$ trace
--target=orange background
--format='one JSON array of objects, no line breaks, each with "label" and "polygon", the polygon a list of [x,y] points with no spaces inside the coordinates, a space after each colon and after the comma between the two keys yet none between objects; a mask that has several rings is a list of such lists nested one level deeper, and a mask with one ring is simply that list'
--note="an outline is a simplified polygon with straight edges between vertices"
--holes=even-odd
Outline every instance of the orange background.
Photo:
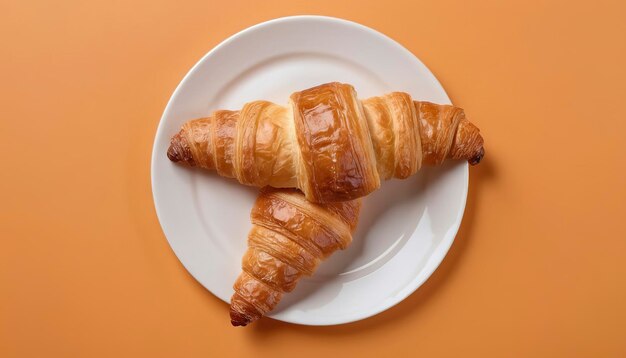
[{"label": "orange background", "polygon": [[[260,356],[377,356],[406,353],[422,356],[626,356],[626,236],[623,225],[626,220],[626,117],[626,6],[624,1],[406,1],[355,2],[327,1],[154,1],[3,1],[0,7],[0,238],[0,357],[179,356],[183,357]],[[463,107],[486,136],[487,160],[472,170],[469,200],[463,224],[449,255],[428,282],[401,304],[366,321],[334,327],[295,326],[267,319],[244,329],[231,328],[226,305],[194,281],[171,252],[156,217],[150,189],[150,152],[157,124],[171,93],[190,67],[211,48],[236,31],[265,20],[293,14],[325,14],[360,22],[392,37],[412,51],[436,74],[455,103]]]}]

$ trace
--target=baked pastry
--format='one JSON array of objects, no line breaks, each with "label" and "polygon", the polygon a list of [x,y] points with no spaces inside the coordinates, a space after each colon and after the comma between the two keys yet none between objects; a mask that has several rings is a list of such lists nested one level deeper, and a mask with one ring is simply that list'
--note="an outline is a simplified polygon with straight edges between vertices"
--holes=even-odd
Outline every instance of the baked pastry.
[{"label": "baked pastry", "polygon": [[251,214],[252,227],[248,239],[248,248],[242,260],[242,271],[234,285],[235,292],[231,299],[230,313],[231,323],[235,326],[244,326],[262,317],[276,306],[284,294],[293,290],[301,277],[312,275],[320,262],[339,249],[345,249],[351,242],[353,232],[357,223],[361,205],[360,199],[349,201],[320,204],[309,203],[300,191],[293,189],[276,189],[268,187],[262,190],[254,205]]},{"label": "baked pastry", "polygon": [[330,202],[350,200],[365,196],[380,186],[381,180],[393,178],[406,178],[414,174],[424,165],[438,165],[447,158],[468,160],[472,164],[479,163],[484,154],[483,141],[478,128],[467,120],[463,110],[457,107],[413,100],[407,93],[396,92],[359,101],[353,86],[334,82],[293,93],[290,98],[290,105],[286,107],[265,101],[254,101],[246,104],[239,111],[217,110],[208,117],[188,121],[172,139],[167,155],[173,161],[217,171],[221,176],[236,178],[240,183],[257,187],[300,188],[310,202]]}]

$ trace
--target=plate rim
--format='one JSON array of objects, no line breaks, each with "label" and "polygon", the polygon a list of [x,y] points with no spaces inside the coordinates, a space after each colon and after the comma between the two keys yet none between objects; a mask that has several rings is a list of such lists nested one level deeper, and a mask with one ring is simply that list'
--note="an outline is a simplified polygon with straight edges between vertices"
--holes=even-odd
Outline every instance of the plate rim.
[{"label": "plate rim", "polygon": [[[171,250],[190,276],[220,301],[228,302],[216,295],[207,287],[192,273],[173,247],[172,243],[165,231],[159,208],[159,200],[155,190],[155,164],[158,159],[157,154],[157,145],[165,126],[164,122],[171,112],[174,100],[179,94],[182,88],[189,79],[194,76],[200,65],[220,49],[244,35],[264,27],[271,26],[278,23],[314,20],[332,22],[355,27],[372,35],[381,38],[401,52],[402,52],[423,69],[425,74],[441,88],[449,103],[451,102],[445,89],[432,72],[418,57],[398,42],[386,35],[372,28],[353,21],[335,17],[316,15],[297,15],[276,18],[258,23],[243,29],[224,39],[205,54],[192,66],[178,84],[168,100],[167,104],[159,121],[154,137],[152,148],[150,169],[152,198],[155,211],[159,224]],[[419,279],[419,275],[405,286],[398,294],[390,296],[390,300],[385,301],[374,309],[346,320],[331,320],[323,322],[309,322],[298,319],[285,319],[274,317],[269,313],[266,317],[289,323],[313,326],[327,326],[351,323],[375,316],[402,302],[424,284],[440,266],[447,255],[456,238],[466,209],[469,186],[469,166],[468,162],[458,163],[464,167],[463,174],[465,183],[461,196],[461,208],[455,221],[449,228],[450,238],[442,241],[438,257],[431,256],[429,260],[435,259],[436,264],[425,267],[423,278]]]}]

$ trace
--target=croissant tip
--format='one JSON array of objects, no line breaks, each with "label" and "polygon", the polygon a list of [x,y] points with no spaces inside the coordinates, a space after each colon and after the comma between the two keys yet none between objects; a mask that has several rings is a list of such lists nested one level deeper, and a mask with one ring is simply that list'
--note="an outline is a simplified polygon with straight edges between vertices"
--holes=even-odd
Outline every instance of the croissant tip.
[{"label": "croissant tip", "polygon": [[167,153],[167,157],[173,162],[179,162],[181,159],[173,143],[169,146]]},{"label": "croissant tip", "polygon": [[484,147],[481,147],[477,154],[470,159],[469,162],[470,165],[475,165],[479,164],[484,156],[485,152]]},{"label": "croissant tip", "polygon": [[173,162],[184,162],[192,166],[196,165],[195,164],[189,145],[185,137],[180,134],[182,133],[178,133],[173,136],[171,140],[170,145],[167,151],[167,157]]},{"label": "croissant tip", "polygon": [[231,324],[234,326],[245,326],[251,322],[251,320],[247,317],[232,309],[230,310]]},{"label": "croissant tip", "polygon": [[239,321],[231,320],[231,322],[232,326],[237,327],[239,326],[244,327],[247,325],[247,322],[243,321]]}]

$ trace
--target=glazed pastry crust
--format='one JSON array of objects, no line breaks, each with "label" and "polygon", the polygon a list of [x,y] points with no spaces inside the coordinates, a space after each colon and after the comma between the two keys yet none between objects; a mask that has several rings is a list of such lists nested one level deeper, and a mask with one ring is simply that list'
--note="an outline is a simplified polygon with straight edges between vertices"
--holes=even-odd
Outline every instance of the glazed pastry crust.
[{"label": "glazed pastry crust", "polygon": [[167,156],[173,161],[217,171],[222,176],[235,178],[243,184],[259,187],[300,188],[308,200],[314,202],[332,202],[352,200],[366,195],[378,188],[382,179],[406,178],[414,174],[424,165],[438,165],[448,158],[466,160],[476,165],[484,155],[483,140],[477,127],[467,120],[462,109],[453,106],[413,100],[407,93],[396,92],[359,101],[352,86],[335,82],[321,85],[292,94],[289,106],[285,107],[266,101],[249,102],[239,111],[220,110],[207,117],[186,122],[172,139]]},{"label": "glazed pastry crust", "polygon": [[376,160],[371,141],[370,134],[361,105],[352,86],[335,83],[330,83],[294,93],[291,98],[298,144],[300,149],[301,168],[304,180],[299,185],[311,200],[318,202],[348,200],[367,195],[381,185],[376,166]]},{"label": "glazed pastry crust", "polygon": [[301,277],[312,275],[320,263],[334,252],[348,247],[352,239],[351,234],[357,223],[361,204],[360,200],[323,204],[315,204],[307,201],[302,193],[293,189],[275,189],[268,187],[262,190],[251,213],[252,228],[248,238],[248,248],[242,260],[242,272],[234,285],[235,292],[231,299],[231,321],[233,325],[245,325],[260,318],[276,306],[284,294],[293,290]]}]

